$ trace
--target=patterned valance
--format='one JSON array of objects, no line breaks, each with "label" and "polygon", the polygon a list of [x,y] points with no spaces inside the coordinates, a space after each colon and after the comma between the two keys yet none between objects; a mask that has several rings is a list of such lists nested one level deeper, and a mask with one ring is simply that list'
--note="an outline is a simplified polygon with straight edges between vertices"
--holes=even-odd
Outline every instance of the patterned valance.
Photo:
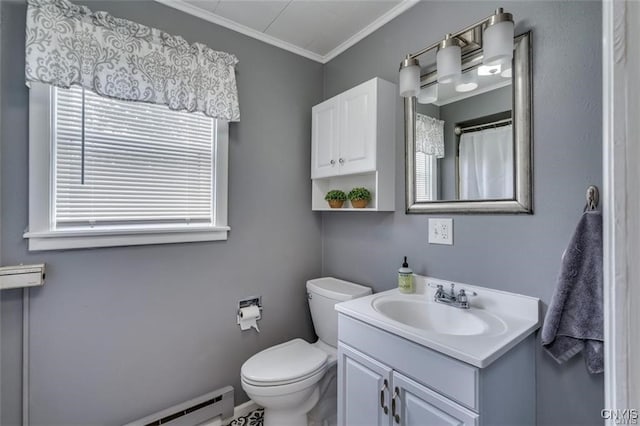
[{"label": "patterned valance", "polygon": [[189,44],[181,37],[168,34],[162,31],[112,16],[105,12],[92,12],[87,7],[75,5],[66,0],[28,0],[26,31],[26,59],[25,74],[27,83],[37,81],[65,88],[75,85],[79,85],[100,95],[119,99],[164,104],[174,110],[200,111],[210,117],[239,122],[240,115],[235,75],[235,66],[238,61],[234,55],[214,50],[200,43]]},{"label": "patterned valance", "polygon": [[418,113],[416,115],[416,131],[415,135],[416,151],[429,155],[434,155],[438,158],[444,158],[444,121],[440,120]]}]

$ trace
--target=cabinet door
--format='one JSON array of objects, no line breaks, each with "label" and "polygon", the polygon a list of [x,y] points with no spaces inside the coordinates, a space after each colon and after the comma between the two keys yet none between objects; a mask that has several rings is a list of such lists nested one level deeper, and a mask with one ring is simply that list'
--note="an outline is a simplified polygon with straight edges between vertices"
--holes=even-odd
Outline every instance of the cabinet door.
[{"label": "cabinet door", "polygon": [[341,174],[349,174],[376,170],[376,103],[377,87],[376,80],[372,80],[340,94],[340,136],[339,161]]},{"label": "cabinet door", "polygon": [[338,426],[390,426],[390,401],[391,369],[369,357],[343,344],[339,344],[338,351]]},{"label": "cabinet door", "polygon": [[312,154],[311,179],[337,175],[339,172],[338,154],[339,132],[339,101],[337,96],[313,107],[312,110]]},{"label": "cabinet door", "polygon": [[394,371],[392,383],[393,387],[392,402],[392,414],[396,415],[393,420],[393,425],[418,426],[430,425],[437,426],[477,426],[479,414],[465,408],[432,390]]}]

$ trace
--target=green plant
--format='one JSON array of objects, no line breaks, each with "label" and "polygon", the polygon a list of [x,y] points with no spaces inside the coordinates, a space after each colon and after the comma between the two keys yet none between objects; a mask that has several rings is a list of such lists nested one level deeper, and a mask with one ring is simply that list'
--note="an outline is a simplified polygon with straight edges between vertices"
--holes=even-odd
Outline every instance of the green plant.
[{"label": "green plant", "polygon": [[324,199],[327,201],[333,200],[344,201],[347,199],[347,196],[343,191],[334,189],[327,192]]},{"label": "green plant", "polygon": [[348,195],[349,200],[353,201],[356,200],[363,200],[370,201],[371,199],[371,194],[369,190],[363,187],[356,187],[351,190]]}]

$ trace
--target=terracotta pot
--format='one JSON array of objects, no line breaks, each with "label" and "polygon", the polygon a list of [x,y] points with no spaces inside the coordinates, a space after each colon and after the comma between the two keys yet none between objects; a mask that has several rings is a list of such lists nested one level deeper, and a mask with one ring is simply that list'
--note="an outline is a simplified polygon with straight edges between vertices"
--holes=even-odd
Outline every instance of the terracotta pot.
[{"label": "terracotta pot", "polygon": [[359,199],[361,200],[353,200],[351,201],[351,205],[355,208],[365,208],[369,204],[369,200]]},{"label": "terracotta pot", "polygon": [[342,208],[343,204],[344,204],[344,200],[328,200],[329,206],[332,208]]}]

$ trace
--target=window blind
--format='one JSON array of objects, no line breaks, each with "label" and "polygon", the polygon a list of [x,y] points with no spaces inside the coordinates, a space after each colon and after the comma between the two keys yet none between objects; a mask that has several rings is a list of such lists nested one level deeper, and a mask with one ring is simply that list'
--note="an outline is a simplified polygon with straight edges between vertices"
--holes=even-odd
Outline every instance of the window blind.
[{"label": "window blind", "polygon": [[415,165],[416,163],[416,201],[430,201],[434,199],[433,189],[434,187],[432,179],[434,171],[432,166],[434,161],[433,156],[420,152],[416,152]]},{"label": "window blind", "polygon": [[67,89],[55,88],[53,97],[54,125],[53,210],[54,224],[58,227],[186,224],[191,223],[214,224],[214,192],[215,121],[201,114],[173,111],[164,106],[137,102],[129,102],[102,97],[79,87]]}]

